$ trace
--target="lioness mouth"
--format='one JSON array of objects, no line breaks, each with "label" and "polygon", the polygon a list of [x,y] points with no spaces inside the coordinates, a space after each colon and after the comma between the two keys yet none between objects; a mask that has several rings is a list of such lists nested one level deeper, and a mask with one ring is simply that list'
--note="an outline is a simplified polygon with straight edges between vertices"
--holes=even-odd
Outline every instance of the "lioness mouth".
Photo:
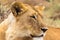
[{"label": "lioness mouth", "polygon": [[43,34],[39,36],[31,35],[31,37],[43,37],[44,35]]}]

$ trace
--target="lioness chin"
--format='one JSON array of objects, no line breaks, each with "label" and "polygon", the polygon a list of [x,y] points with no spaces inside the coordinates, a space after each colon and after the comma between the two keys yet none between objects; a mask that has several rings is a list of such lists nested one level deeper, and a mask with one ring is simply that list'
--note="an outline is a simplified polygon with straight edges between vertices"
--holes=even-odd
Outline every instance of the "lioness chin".
[{"label": "lioness chin", "polygon": [[47,29],[45,24],[44,23],[42,19],[43,19],[41,15],[41,11],[43,7],[40,7],[41,10],[39,11],[40,10],[36,9],[36,7],[30,6],[30,5],[19,2],[14,2],[11,7],[11,12],[6,20],[3,21],[0,25],[0,32],[1,36],[0,34],[0,40],[43,40],[43,38]]}]

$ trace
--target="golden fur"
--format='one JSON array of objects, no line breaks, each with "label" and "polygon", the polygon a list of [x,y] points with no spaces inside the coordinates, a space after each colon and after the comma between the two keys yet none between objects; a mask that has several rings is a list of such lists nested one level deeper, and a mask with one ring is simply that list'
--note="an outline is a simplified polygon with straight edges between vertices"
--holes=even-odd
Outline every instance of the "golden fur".
[{"label": "golden fur", "polygon": [[[18,2],[16,2],[12,4],[11,9],[12,12],[10,13],[7,19],[3,21],[0,25],[0,40],[33,40],[33,37],[32,39],[31,35],[36,36],[40,36],[42,31],[41,28],[43,28],[47,26],[44,24],[42,19],[43,19],[41,14],[40,14],[43,9],[43,7],[40,7],[41,10],[39,12],[39,9],[36,9],[37,7],[30,6],[26,4]],[[44,33],[43,32],[43,34],[44,34]]]},{"label": "golden fur", "polygon": [[44,36],[44,40],[60,40],[60,28],[57,28],[49,27],[47,32],[46,33],[45,38]]}]

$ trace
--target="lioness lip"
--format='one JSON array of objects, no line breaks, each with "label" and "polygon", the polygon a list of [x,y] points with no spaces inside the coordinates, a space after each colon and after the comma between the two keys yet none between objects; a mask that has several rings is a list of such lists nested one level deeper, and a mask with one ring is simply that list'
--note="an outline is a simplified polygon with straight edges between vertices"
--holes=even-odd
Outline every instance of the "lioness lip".
[{"label": "lioness lip", "polygon": [[31,37],[43,37],[44,35],[43,34],[39,36],[31,35]]}]

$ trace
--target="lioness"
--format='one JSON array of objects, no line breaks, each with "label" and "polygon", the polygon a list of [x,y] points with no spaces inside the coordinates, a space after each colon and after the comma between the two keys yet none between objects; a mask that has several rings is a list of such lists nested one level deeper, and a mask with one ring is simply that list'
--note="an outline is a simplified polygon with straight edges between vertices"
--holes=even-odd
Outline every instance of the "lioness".
[{"label": "lioness", "polygon": [[40,10],[35,8],[37,7],[30,6],[26,4],[19,2],[14,2],[11,7],[11,12],[6,20],[3,21],[0,25],[0,40],[43,40],[43,38],[47,29],[46,26],[43,22],[42,17],[40,13],[42,9],[44,7],[40,7],[41,10],[39,11],[37,10]]}]

